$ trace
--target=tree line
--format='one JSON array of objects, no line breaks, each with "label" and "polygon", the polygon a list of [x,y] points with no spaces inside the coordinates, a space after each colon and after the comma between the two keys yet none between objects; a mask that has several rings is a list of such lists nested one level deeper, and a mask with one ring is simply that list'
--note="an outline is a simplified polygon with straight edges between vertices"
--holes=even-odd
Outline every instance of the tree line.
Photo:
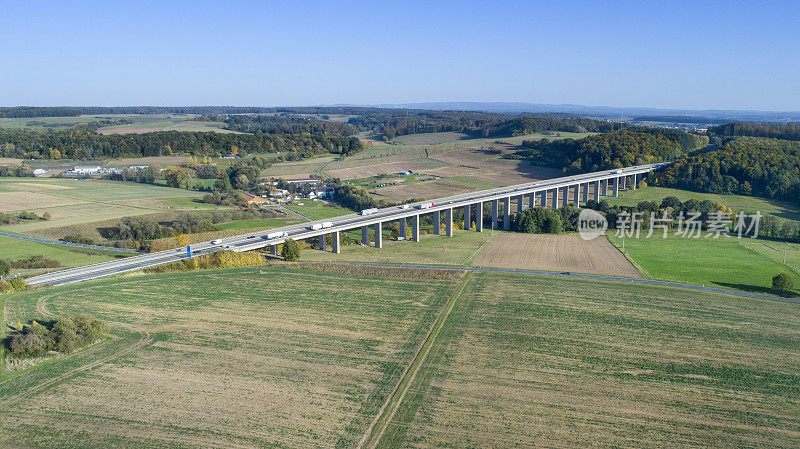
[{"label": "tree line", "polygon": [[353,126],[345,123],[326,120],[315,119],[285,113],[281,115],[232,115],[225,117],[216,116],[211,118],[217,121],[222,121],[226,124],[224,129],[246,133],[254,133],[261,132],[269,134],[300,134],[304,133],[349,136],[356,134],[358,130]]},{"label": "tree line", "polygon": [[297,154],[299,158],[327,152],[348,155],[359,151],[365,147],[357,138],[338,135],[314,134],[242,134],[207,132],[165,131],[137,134],[122,134],[104,135],[82,130],[51,131],[8,129],[0,131],[0,156],[5,157],[44,159],[55,159],[68,158],[77,159],[161,156],[176,153],[185,153],[197,155],[219,154],[287,152]]},{"label": "tree line", "polygon": [[523,149],[505,157],[509,158],[525,158],[537,165],[557,167],[570,174],[588,172],[672,160],[707,144],[707,138],[675,130],[645,128],[637,131],[623,130],[603,133],[580,139],[549,140],[545,139],[524,141],[522,145]]},{"label": "tree line", "polygon": [[753,195],[774,199],[780,199],[800,203],[800,142],[776,139],[745,137],[729,141],[714,150],[685,156],[669,166],[657,171],[652,177],[652,182],[657,185],[675,187],[709,193]]},{"label": "tree line", "polygon": [[761,123],[733,122],[730,123],[709,127],[706,133],[711,137],[716,137],[722,139],[740,137],[762,137],[800,141],[800,123]]}]

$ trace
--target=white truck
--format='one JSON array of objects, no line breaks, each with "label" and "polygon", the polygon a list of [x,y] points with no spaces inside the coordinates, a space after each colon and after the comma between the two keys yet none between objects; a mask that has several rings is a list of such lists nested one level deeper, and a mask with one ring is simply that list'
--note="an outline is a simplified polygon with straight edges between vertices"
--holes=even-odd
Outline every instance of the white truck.
[{"label": "white truck", "polygon": [[366,209],[362,210],[360,214],[363,216],[370,215],[374,214],[378,212],[378,209],[376,208],[368,208],[370,209]]},{"label": "white truck", "polygon": [[614,173],[615,174],[619,174],[623,173],[623,170],[621,169],[617,169],[619,170],[615,170]]},{"label": "white truck", "polygon": [[423,203],[416,206],[417,209],[422,209],[420,210],[428,209],[434,206],[434,203],[430,202],[426,202],[428,203]]},{"label": "white truck", "polygon": [[309,227],[310,230],[315,230],[313,231],[330,228],[333,226],[333,222],[323,222],[321,223],[315,223],[310,226]]},{"label": "white truck", "polygon": [[286,231],[278,231],[270,233],[269,233],[263,238],[269,240],[284,237],[287,235]]},{"label": "white truck", "polygon": [[220,239],[215,239],[214,241],[213,239],[211,243],[216,245],[221,243],[223,241]]}]

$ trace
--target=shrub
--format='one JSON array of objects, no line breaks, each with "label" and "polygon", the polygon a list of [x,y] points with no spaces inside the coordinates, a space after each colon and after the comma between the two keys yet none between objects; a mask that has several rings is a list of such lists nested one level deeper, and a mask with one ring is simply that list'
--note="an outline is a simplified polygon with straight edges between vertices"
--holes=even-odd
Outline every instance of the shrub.
[{"label": "shrub", "polygon": [[784,273],[780,273],[772,278],[772,284],[773,288],[778,290],[785,291],[791,290],[793,286],[793,281],[791,277]]},{"label": "shrub", "polygon": [[5,276],[9,274],[11,269],[11,265],[8,261],[4,259],[0,259],[0,276]]},{"label": "shrub", "polygon": [[27,287],[24,278],[20,277],[15,277],[9,281],[9,283],[12,289],[16,291],[21,291],[26,289]]},{"label": "shrub", "polygon": [[85,315],[74,316],[70,315],[61,315],[51,329],[34,321],[30,324],[25,326],[18,332],[12,335],[7,346],[13,355],[43,356],[49,349],[66,354],[71,352],[78,348],[93,343],[103,336],[108,330],[107,325],[93,317]]},{"label": "shrub", "polygon": [[301,255],[301,248],[299,244],[295,241],[291,239],[287,239],[284,243],[282,249],[281,254],[285,261],[295,261],[299,259]]}]

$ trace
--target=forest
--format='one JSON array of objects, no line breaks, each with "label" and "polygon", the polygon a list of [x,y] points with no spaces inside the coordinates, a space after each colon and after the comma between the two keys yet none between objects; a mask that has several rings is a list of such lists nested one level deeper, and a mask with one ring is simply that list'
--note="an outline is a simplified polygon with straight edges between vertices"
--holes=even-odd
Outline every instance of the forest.
[{"label": "forest", "polygon": [[673,164],[655,173],[653,181],[656,185],[677,187],[691,190],[715,193],[752,195],[775,199],[781,199],[800,203],[800,142],[784,140],[753,137],[743,137],[728,141],[713,151],[703,152],[686,156],[678,160]]},{"label": "forest", "polygon": [[326,152],[347,155],[363,150],[363,145],[357,138],[338,135],[314,134],[227,134],[212,132],[192,132],[166,131],[136,134],[125,134],[103,135],[84,130],[47,131],[10,129],[0,131],[0,156],[7,157],[42,159],[55,159],[68,158],[77,159],[157,156],[184,153],[196,155],[281,152],[294,153],[301,157],[305,157]]},{"label": "forest", "polygon": [[522,142],[523,149],[505,157],[527,159],[537,165],[563,168],[569,174],[582,173],[672,160],[707,144],[707,138],[674,130],[645,128],[637,131],[623,130],[603,133],[580,139],[549,140],[543,139]]},{"label": "forest", "polygon": [[354,126],[339,122],[307,118],[302,116],[294,115],[232,115],[227,117],[213,117],[213,119],[226,123],[225,129],[246,133],[254,133],[261,132],[269,134],[299,134],[304,133],[349,136],[356,134],[358,131]]},{"label": "forest", "polygon": [[753,137],[762,137],[800,141],[800,124],[796,123],[756,123],[734,122],[717,126],[709,127],[706,133],[711,137],[715,137],[721,139],[746,136]]}]

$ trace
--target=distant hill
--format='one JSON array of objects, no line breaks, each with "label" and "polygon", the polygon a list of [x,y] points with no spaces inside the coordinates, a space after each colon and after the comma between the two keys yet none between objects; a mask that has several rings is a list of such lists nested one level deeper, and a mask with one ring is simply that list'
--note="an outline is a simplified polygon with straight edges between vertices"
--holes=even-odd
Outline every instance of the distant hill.
[{"label": "distant hill", "polygon": [[699,117],[707,118],[716,121],[778,122],[788,122],[800,120],[800,111],[758,111],[736,110],[691,110],[627,107],[591,106],[568,104],[543,104],[519,102],[425,102],[423,103],[385,104],[373,106],[388,108],[393,108],[397,107],[418,109],[480,111],[515,114],[528,113],[546,113],[573,114],[599,118],[613,118],[618,119],[621,114],[626,118],[630,118],[642,116],[670,116],[673,120],[677,116],[690,117],[695,120]]}]

